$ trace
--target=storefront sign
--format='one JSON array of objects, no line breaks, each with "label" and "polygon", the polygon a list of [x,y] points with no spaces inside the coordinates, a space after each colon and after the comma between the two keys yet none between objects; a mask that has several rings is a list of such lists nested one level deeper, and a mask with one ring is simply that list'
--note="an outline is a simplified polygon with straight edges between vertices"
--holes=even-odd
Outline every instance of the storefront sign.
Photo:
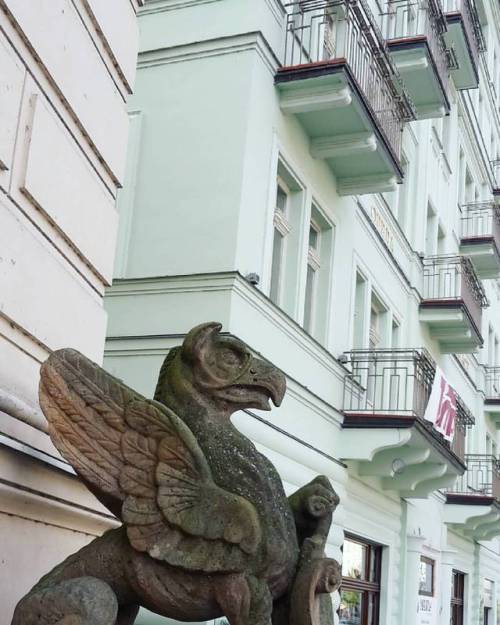
[{"label": "storefront sign", "polygon": [[447,381],[442,371],[437,366],[429,401],[424,416],[425,419],[433,423],[435,429],[439,432],[449,441],[453,440],[455,430],[457,411],[457,398],[456,393]]},{"label": "storefront sign", "polygon": [[434,617],[435,615],[435,597],[420,596],[418,597],[417,614],[417,625],[435,625]]}]

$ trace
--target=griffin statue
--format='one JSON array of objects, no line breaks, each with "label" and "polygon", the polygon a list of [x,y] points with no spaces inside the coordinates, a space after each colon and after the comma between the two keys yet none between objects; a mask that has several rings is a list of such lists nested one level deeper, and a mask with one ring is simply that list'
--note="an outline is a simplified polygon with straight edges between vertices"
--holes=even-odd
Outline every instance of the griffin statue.
[{"label": "griffin statue", "polygon": [[326,477],[318,477],[287,499],[277,470],[231,422],[231,415],[239,409],[269,409],[269,400],[279,406],[285,393],[285,377],[273,366],[252,356],[245,344],[233,337],[221,335],[219,323],[207,323],[190,330],[181,346],[170,351],[161,369],[154,400],[146,399],[71,348],[54,352],[41,368],[40,403],[48,422],[53,443],[95,496],[123,523],[104,534],[54,568],[18,603],[11,625],[133,625],[141,605],[162,616],[183,621],[205,621],[225,615],[231,625],[311,625],[334,623],[329,593],[340,587],[339,563],[324,556],[325,543],[338,498]]}]

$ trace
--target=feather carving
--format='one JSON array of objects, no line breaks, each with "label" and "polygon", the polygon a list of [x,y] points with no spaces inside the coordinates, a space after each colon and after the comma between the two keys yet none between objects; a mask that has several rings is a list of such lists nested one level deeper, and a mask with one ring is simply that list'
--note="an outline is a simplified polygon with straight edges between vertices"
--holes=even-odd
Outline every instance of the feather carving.
[{"label": "feather carving", "polygon": [[166,406],[145,398],[74,350],[64,349],[53,353],[41,369],[40,402],[48,421],[52,440],[61,453],[87,483],[92,485],[98,497],[101,492],[103,504],[110,500],[117,504],[131,544],[135,549],[149,553],[152,557],[186,569],[210,572],[243,571],[247,558],[256,552],[261,540],[260,520],[252,503],[219,487],[213,480],[209,465],[189,428]]}]

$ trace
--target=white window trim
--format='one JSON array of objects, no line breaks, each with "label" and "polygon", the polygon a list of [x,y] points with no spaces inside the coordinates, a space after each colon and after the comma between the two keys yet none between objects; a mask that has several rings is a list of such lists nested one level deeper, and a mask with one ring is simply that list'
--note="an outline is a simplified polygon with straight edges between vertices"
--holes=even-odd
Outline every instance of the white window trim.
[{"label": "white window trim", "polygon": [[309,228],[314,230],[317,235],[318,246],[316,248],[308,245],[308,256],[307,260],[308,264],[312,267],[314,271],[318,271],[321,266],[321,257],[320,259],[321,249],[322,229],[312,218],[310,221]]}]

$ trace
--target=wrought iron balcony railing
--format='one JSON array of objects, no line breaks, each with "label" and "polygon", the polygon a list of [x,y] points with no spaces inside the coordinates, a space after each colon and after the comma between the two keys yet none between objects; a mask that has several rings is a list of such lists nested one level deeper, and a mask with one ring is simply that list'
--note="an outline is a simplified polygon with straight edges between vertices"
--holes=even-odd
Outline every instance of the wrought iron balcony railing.
[{"label": "wrought iron balcony railing", "polygon": [[425,37],[437,71],[443,90],[447,92],[449,80],[449,59],[443,35],[446,30],[446,21],[438,0],[388,0],[386,7],[386,12],[382,14],[383,25],[382,30],[386,40],[404,40],[419,39]]},{"label": "wrought iron balcony railing", "polygon": [[465,306],[475,326],[477,333],[481,335],[482,308],[489,304],[483,287],[469,258],[457,256],[439,255],[424,258],[423,265],[423,304],[450,304],[457,303]]},{"label": "wrought iron balcony railing", "polygon": [[474,424],[474,418],[459,396],[457,399],[458,414],[454,439],[451,447],[445,439],[432,428],[432,424],[424,419],[425,410],[430,396],[436,369],[434,361],[424,348],[417,349],[389,349],[355,350],[346,353],[352,372],[346,376],[344,387],[344,414],[386,417],[397,427],[397,418],[416,418],[446,446],[451,448],[455,455],[464,458],[466,429]]},{"label": "wrought iron balcony railing", "polygon": [[464,474],[458,477],[453,487],[447,491],[449,494],[483,497],[494,497],[500,500],[500,460],[493,455],[465,454],[465,463],[467,468]]},{"label": "wrought iron balcony railing", "polygon": [[354,81],[377,122],[380,130],[396,158],[400,160],[403,123],[414,118],[413,108],[404,90],[400,77],[387,52],[383,38],[365,0],[297,0],[285,5],[287,10],[286,39],[283,68],[316,64],[346,64]]},{"label": "wrought iron balcony railing", "polygon": [[472,241],[493,238],[500,251],[500,207],[493,202],[476,202],[462,205],[462,216],[461,220],[462,224],[462,231],[461,236],[462,240]]},{"label": "wrought iron balcony railing", "polygon": [[500,402],[500,366],[487,366],[485,374],[485,395],[486,399],[491,400],[495,400]]},{"label": "wrought iron balcony railing", "polygon": [[493,188],[496,189],[500,188],[500,159],[494,159],[490,161],[491,171]]},{"label": "wrought iron balcony railing", "polygon": [[469,49],[473,63],[477,68],[479,61],[480,52],[484,51],[486,47],[481,27],[475,6],[470,0],[443,0],[445,14],[460,14],[462,17],[462,21],[467,38],[469,42]]}]

